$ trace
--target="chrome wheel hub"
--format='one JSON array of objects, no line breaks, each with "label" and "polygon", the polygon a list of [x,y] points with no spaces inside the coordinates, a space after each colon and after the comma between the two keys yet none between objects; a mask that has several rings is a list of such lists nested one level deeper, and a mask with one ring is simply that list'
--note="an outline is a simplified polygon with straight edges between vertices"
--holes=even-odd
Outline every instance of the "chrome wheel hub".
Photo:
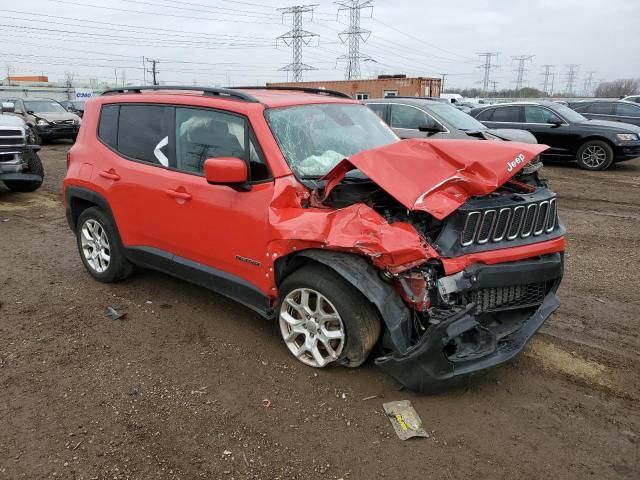
[{"label": "chrome wheel hub", "polygon": [[82,252],[87,263],[91,269],[98,273],[102,273],[107,270],[110,262],[110,248],[108,238],[103,226],[99,222],[94,219],[88,219],[83,224],[81,230],[81,242]]},{"label": "chrome wheel hub", "polygon": [[584,164],[595,169],[605,163],[606,159],[606,152],[604,148],[598,145],[593,145],[588,147],[583,151],[582,156],[582,160]]},{"label": "chrome wheel hub", "polygon": [[282,336],[291,353],[302,362],[313,367],[323,367],[337,359],[342,351],[346,337],[342,320],[335,306],[321,293],[309,288],[302,288],[291,291],[285,298],[279,311],[279,323]]}]

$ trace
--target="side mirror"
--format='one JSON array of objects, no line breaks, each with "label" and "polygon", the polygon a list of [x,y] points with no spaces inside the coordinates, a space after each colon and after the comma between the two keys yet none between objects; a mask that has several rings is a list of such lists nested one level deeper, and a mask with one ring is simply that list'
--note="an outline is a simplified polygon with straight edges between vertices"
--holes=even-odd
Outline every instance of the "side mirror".
[{"label": "side mirror", "polygon": [[550,124],[555,127],[557,127],[563,124],[564,122],[558,118],[556,117],[551,117],[553,118],[549,118],[546,123]]},{"label": "side mirror", "polygon": [[15,112],[15,104],[11,102],[2,102],[1,107],[1,112],[4,113],[11,113]]},{"label": "side mirror", "polygon": [[209,158],[205,161],[204,166],[205,177],[208,183],[215,184],[235,184],[239,185],[244,184],[248,181],[247,163],[243,160],[235,157],[219,157],[217,158]]},{"label": "side mirror", "polygon": [[418,125],[418,129],[420,132],[433,133],[438,133],[443,131],[443,130],[440,125],[435,124],[431,125],[426,124],[422,125]]}]

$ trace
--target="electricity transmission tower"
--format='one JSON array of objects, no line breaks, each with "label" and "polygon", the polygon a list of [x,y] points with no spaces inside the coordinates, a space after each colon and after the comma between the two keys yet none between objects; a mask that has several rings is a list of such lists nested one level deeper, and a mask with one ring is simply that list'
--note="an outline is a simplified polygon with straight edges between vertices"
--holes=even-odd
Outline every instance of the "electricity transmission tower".
[{"label": "electricity transmission tower", "polygon": [[522,55],[520,56],[516,56],[512,57],[513,60],[518,62],[518,66],[515,71],[516,73],[516,87],[515,85],[516,94],[522,87],[523,79],[525,70],[525,62],[532,59],[535,55]]},{"label": "electricity transmission tower", "polygon": [[282,13],[283,17],[286,15],[292,15],[292,29],[286,33],[276,38],[276,43],[280,40],[287,46],[292,48],[292,62],[278,70],[283,71],[288,71],[292,72],[292,82],[298,82],[302,81],[302,71],[315,70],[315,68],[302,62],[302,49],[303,45],[308,46],[314,38],[318,38],[318,35],[303,29],[302,24],[303,14],[308,13],[313,17],[313,10],[318,4],[301,5],[277,9]]},{"label": "electricity transmission tower", "polygon": [[566,75],[566,91],[569,96],[574,95],[574,86],[576,82],[577,73],[579,64],[567,64],[568,71]]},{"label": "electricity transmission tower", "polygon": [[587,74],[588,75],[584,82],[583,94],[586,96],[590,96],[592,94],[593,82],[593,76],[596,71],[588,71]]},{"label": "electricity transmission tower", "polygon": [[494,57],[497,59],[499,52],[484,52],[482,53],[478,53],[478,57],[484,58],[484,63],[478,67],[484,69],[483,86],[482,91],[487,92],[489,88],[491,71],[497,67],[497,65],[492,65],[492,58]]},{"label": "electricity transmission tower", "polygon": [[371,59],[368,55],[360,54],[360,41],[366,42],[371,34],[371,30],[362,29],[360,25],[361,13],[362,9],[373,9],[373,0],[344,0],[335,2],[339,7],[338,16],[342,10],[349,10],[349,27],[338,34],[342,43],[348,43],[348,54],[338,57],[338,61],[342,60],[346,60],[347,64],[345,71],[345,78],[349,80],[360,78],[360,61]]},{"label": "electricity transmission tower", "polygon": [[543,66],[545,70],[543,74],[544,75],[543,90],[546,94],[550,96],[550,92],[549,88],[550,84],[549,81],[554,72],[550,71],[555,67],[554,65],[546,64],[547,65],[543,65]]},{"label": "electricity transmission tower", "polygon": [[152,68],[145,71],[152,74],[152,77],[153,85],[158,85],[157,76],[160,73],[157,69],[157,64],[160,64],[159,60],[152,59],[146,58],[146,61],[151,63],[152,64]]}]

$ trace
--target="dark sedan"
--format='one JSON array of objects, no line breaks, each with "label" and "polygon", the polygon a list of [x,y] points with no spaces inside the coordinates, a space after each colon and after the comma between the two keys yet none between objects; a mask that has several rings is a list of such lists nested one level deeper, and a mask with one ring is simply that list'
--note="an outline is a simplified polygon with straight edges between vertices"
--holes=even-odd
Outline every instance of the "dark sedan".
[{"label": "dark sedan", "polygon": [[632,124],[640,126],[640,104],[627,101],[595,100],[586,100],[582,101],[569,103],[569,107],[590,119],[615,121]]},{"label": "dark sedan", "polygon": [[364,103],[389,125],[400,138],[444,138],[518,141],[528,143],[537,143],[535,137],[526,131],[500,128],[491,130],[467,114],[459,110],[450,104],[417,97],[392,97],[390,98],[365,100]]},{"label": "dark sedan", "polygon": [[471,115],[490,128],[508,127],[527,130],[534,135],[539,143],[546,144],[552,147],[544,153],[542,158],[564,161],[576,161],[580,167],[589,170],[604,170],[616,162],[632,159],[640,156],[640,127],[626,123],[598,120],[590,120],[568,107],[554,102],[541,101],[498,104],[479,108],[472,110]]}]

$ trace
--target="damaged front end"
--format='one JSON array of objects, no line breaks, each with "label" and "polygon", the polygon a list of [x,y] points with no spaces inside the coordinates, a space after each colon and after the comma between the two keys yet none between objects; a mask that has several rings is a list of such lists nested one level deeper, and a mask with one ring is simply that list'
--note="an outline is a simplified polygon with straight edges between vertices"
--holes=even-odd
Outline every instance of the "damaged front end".
[{"label": "damaged front end", "polygon": [[[381,277],[402,300],[408,313],[392,318],[382,315],[387,327],[382,342],[382,354],[375,363],[406,387],[418,391],[433,391],[460,378],[502,363],[514,357],[559,305],[556,293],[563,271],[564,228],[558,219],[555,195],[537,175],[538,167],[530,164],[546,146],[510,143],[495,147],[488,142],[483,146],[473,142],[455,144],[451,141],[407,142],[356,155],[336,166],[326,177],[326,186],[315,200],[316,204],[342,209],[364,204],[382,217],[386,225],[410,225],[427,248],[420,262],[392,268],[381,268]],[[357,175],[348,175],[355,168]]]}]

